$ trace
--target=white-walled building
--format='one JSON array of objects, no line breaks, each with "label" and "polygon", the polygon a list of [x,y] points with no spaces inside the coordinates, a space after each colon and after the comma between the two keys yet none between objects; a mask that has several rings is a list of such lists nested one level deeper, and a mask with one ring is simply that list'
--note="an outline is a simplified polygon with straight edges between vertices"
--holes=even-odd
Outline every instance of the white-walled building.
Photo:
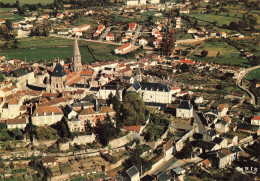
[{"label": "white-walled building", "polygon": [[163,103],[171,103],[172,99],[173,90],[172,89],[169,85],[165,84],[158,83],[142,82],[136,82],[127,90],[130,91],[134,91],[140,94],[140,95],[143,99],[144,102],[148,102]]},{"label": "white-walled building", "polygon": [[260,127],[260,116],[256,116],[251,119],[251,124],[254,125],[259,125]]},{"label": "white-walled building", "polygon": [[178,106],[176,110],[176,117],[188,118],[192,118],[193,116],[193,107],[191,103],[189,103],[191,102],[187,100],[183,100]]}]

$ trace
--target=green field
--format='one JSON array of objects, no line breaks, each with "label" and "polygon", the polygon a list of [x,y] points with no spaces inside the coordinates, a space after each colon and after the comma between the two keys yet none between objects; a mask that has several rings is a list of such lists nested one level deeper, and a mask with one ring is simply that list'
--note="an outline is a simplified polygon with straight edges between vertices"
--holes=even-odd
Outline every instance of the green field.
[{"label": "green field", "polygon": [[[190,58],[194,60],[201,61],[209,61],[218,63],[222,64],[239,65],[243,66],[248,67],[250,64],[249,60],[241,58],[242,57],[234,57],[230,54],[239,54],[239,51],[234,47],[228,44],[225,40],[221,39],[215,39],[217,40],[213,40],[207,41],[203,44],[198,47],[197,50],[192,53],[189,57]],[[204,50],[208,51],[208,56],[205,58],[201,58],[199,55],[202,50]],[[216,56],[218,52],[219,51],[222,56],[221,58],[217,58]]]},{"label": "green field", "polygon": [[[43,37],[39,38],[24,38],[19,41],[18,45],[19,49],[13,50],[0,50],[0,55],[4,56],[8,56],[8,58],[13,58],[30,61],[36,60],[42,60],[51,61],[58,57],[62,59],[71,58],[73,49],[74,40],[50,37]],[[99,60],[111,60],[122,59],[122,57],[112,54],[113,50],[119,46],[115,45],[105,44],[91,42],[79,41],[80,50],[82,57],[82,61],[86,63],[90,63],[94,61],[93,57],[92,57],[87,48],[87,45],[92,50],[95,56]],[[132,58],[131,56],[126,58]]]},{"label": "green field", "polygon": [[255,79],[260,80],[260,69],[256,69],[256,70],[251,71],[246,77],[247,80],[251,80]]},{"label": "green field", "polygon": [[7,14],[0,14],[0,19],[6,19],[15,20],[19,20],[23,19],[23,17],[17,14],[5,13]]},{"label": "green field", "polygon": [[187,16],[192,17],[199,20],[207,22],[212,23],[215,21],[216,21],[218,26],[222,26],[224,24],[230,25],[228,24],[232,21],[238,21],[239,19],[240,18],[235,18],[231,16],[224,16],[227,14],[223,15],[225,14],[219,15],[207,14],[195,13],[190,13],[192,14],[187,14]]},{"label": "green field", "polygon": [[[54,0],[19,0],[19,1],[21,5],[26,4],[36,4],[41,3],[43,5],[50,4],[54,2]],[[4,3],[15,4],[16,2],[16,0],[0,0]]]}]

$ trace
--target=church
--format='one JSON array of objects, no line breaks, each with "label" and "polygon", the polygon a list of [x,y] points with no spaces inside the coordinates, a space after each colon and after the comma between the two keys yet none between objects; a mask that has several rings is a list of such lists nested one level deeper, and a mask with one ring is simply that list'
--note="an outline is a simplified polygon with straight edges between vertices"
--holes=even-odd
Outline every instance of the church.
[{"label": "church", "polygon": [[70,90],[70,86],[77,84],[77,85],[81,84],[85,84],[90,85],[93,81],[93,77],[94,71],[88,70],[83,70],[82,65],[81,56],[79,48],[77,39],[75,38],[74,46],[73,49],[73,53],[72,62],[67,74],[64,68],[61,64],[59,58],[57,61],[47,81],[46,92],[50,92],[52,93],[57,92],[61,92],[65,90]]}]

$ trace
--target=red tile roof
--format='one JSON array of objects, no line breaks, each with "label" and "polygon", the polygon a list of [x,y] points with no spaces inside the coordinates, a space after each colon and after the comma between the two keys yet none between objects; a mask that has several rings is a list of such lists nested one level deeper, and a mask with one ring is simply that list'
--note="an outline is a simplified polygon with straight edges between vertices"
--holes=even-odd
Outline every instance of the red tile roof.
[{"label": "red tile roof", "polygon": [[256,116],[251,119],[253,120],[260,120],[260,116]]},{"label": "red tile roof", "polygon": [[194,64],[196,62],[192,60],[181,60],[181,63],[190,64]]},{"label": "red tile roof", "polygon": [[92,75],[94,73],[91,71],[82,71],[81,70],[80,75]]},{"label": "red tile roof", "polygon": [[142,125],[134,125],[130,126],[125,126],[122,128],[128,131],[134,132],[139,134],[141,129]]},{"label": "red tile roof", "polygon": [[46,106],[44,107],[37,107],[34,112],[33,115],[34,116],[36,116],[36,113],[38,113],[38,115],[44,115],[45,112],[47,116],[48,115],[51,115],[53,111],[54,114],[63,114],[62,110],[57,106]]},{"label": "red tile roof", "polygon": [[82,77],[80,76],[71,81],[66,84],[69,86],[80,81],[81,79],[82,81]]},{"label": "red tile roof", "polygon": [[131,44],[129,41],[128,43],[127,43],[122,46],[118,48],[118,50],[122,50],[132,45]]}]

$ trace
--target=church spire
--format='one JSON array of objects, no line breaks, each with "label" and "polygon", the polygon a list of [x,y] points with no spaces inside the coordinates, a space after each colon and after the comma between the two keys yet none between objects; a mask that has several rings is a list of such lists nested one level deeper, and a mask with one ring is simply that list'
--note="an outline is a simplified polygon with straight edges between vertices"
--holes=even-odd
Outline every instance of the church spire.
[{"label": "church spire", "polygon": [[81,72],[82,70],[81,54],[80,53],[78,44],[77,39],[75,36],[75,40],[73,50],[72,65],[73,63],[72,69],[73,67],[73,71],[77,72]]},{"label": "church spire", "polygon": [[75,39],[73,51],[73,57],[80,56],[81,56],[80,53],[78,44],[76,36]]}]

